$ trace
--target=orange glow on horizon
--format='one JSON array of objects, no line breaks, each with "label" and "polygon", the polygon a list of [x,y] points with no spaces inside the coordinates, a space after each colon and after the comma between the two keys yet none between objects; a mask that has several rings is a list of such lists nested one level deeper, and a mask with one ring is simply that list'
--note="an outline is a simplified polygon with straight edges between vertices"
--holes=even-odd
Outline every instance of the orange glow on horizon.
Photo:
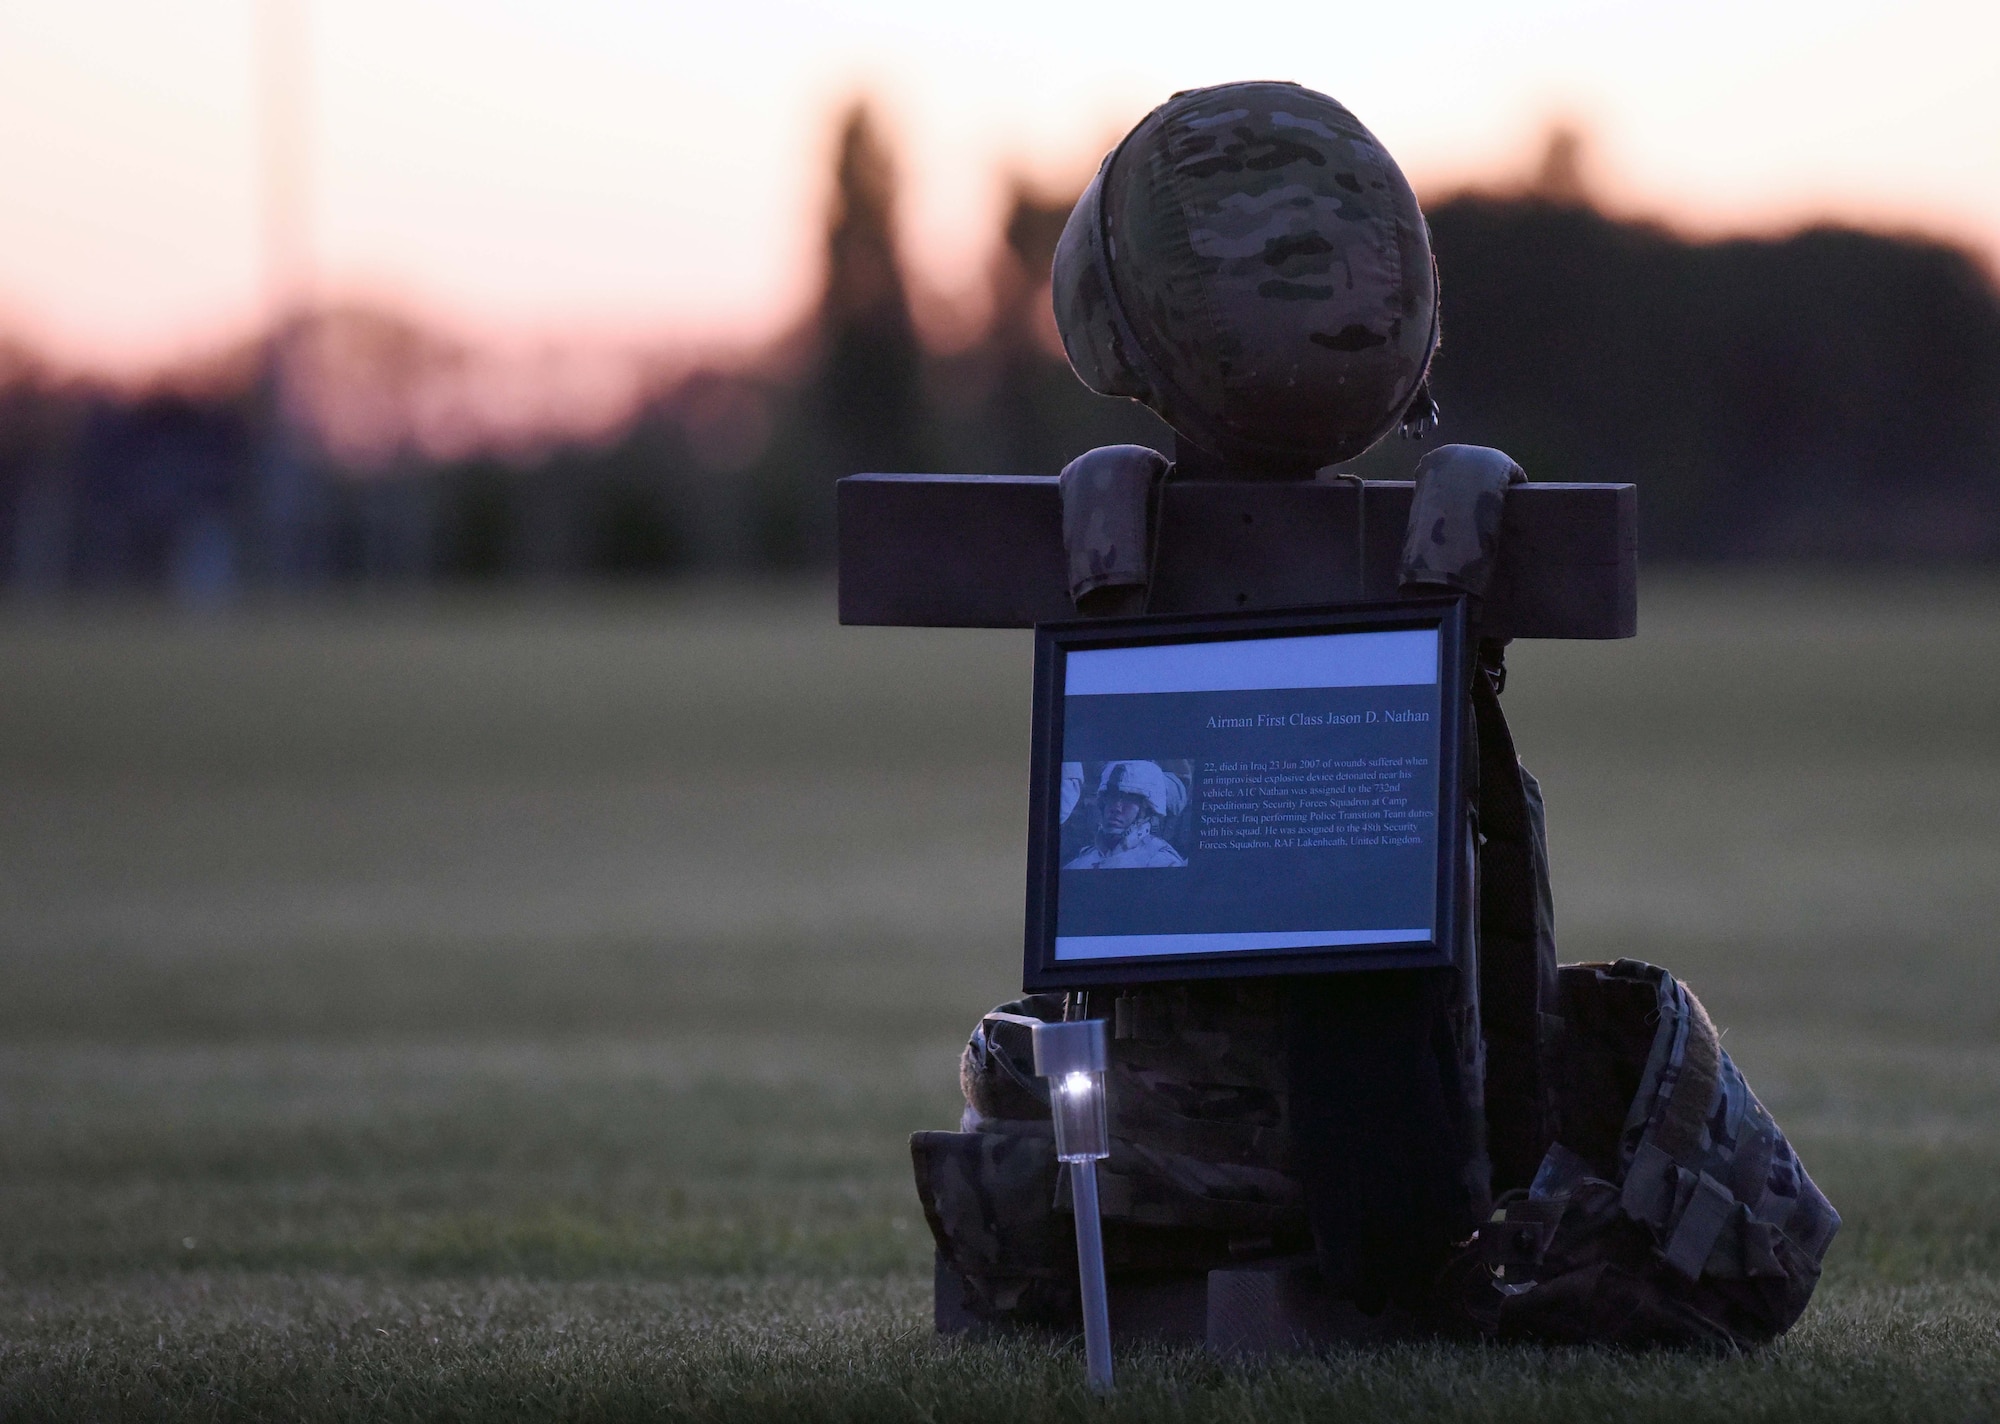
[{"label": "orange glow on horizon", "polygon": [[1435,6],[1414,44],[1406,20],[1287,6],[1261,33],[1217,34],[1206,10],[1164,2],[1133,28],[1113,9],[1025,0],[1009,24],[909,1],[745,0],[726,14],[528,0],[207,0],[170,10],[138,0],[79,0],[64,8],[0,3],[0,330],[66,364],[132,376],[245,338],[267,309],[269,178],[260,181],[255,6],[304,6],[308,42],[299,179],[316,298],[388,306],[472,344],[596,353],[740,351],[778,337],[809,308],[817,283],[832,114],[853,93],[873,95],[901,157],[904,243],[927,329],[944,335],[977,319],[1009,173],[1020,171],[1048,190],[1080,184],[1115,135],[1173,88],[1281,71],[1342,98],[1377,132],[1428,198],[1467,186],[1512,186],[1533,168],[1552,120],[1571,120],[1586,134],[1589,190],[1614,214],[1655,217],[1693,235],[1779,231],[1822,220],[1934,234],[2000,255],[2000,10],[1938,3],[1686,4],[1668,12],[1581,0],[1533,0],[1497,17],[1465,0]]}]

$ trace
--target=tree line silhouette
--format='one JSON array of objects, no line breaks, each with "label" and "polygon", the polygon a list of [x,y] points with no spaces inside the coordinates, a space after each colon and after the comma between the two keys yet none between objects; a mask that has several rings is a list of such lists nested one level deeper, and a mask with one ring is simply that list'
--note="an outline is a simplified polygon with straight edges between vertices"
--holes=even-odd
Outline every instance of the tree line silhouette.
[{"label": "tree line silhouette", "polygon": [[[612,432],[519,452],[439,458],[406,441],[361,479],[332,445],[278,418],[273,337],[207,376],[138,396],[56,379],[21,349],[0,347],[0,583],[22,588],[172,587],[196,597],[253,585],[318,586],[340,582],[658,577],[699,569],[804,570],[832,561],[832,481],[860,469],[1052,474],[1090,446],[1131,440],[1171,451],[1171,434],[1141,407],[1089,394],[1062,362],[1048,312],[1048,269],[1073,197],[1016,182],[989,267],[990,315],[978,340],[949,352],[925,347],[897,242],[894,158],[866,105],[841,117],[820,299],[800,328],[757,358],[685,372],[657,385]],[[1636,480],[1641,488],[1642,552],[1656,561],[1779,559],[1976,562],[2000,558],[2000,294],[1977,258],[1943,241],[1824,225],[1782,237],[1701,241],[1601,212],[1577,177],[1573,137],[1556,135],[1538,180],[1519,192],[1461,192],[1427,206],[1443,283],[1444,339],[1432,374],[1444,421],[1423,445],[1391,439],[1354,465],[1370,478],[1404,478],[1427,443],[1497,444],[1542,480]],[[386,317],[325,313],[303,320],[320,331],[360,321],[410,361],[423,342]]]}]

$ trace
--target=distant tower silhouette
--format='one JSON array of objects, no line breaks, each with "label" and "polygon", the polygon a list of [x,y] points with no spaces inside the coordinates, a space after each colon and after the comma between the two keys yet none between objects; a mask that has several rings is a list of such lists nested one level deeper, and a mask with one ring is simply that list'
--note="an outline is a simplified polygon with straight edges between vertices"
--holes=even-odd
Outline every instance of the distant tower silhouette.
[{"label": "distant tower silhouette", "polygon": [[1568,122],[1557,122],[1548,130],[1537,168],[1529,183],[1528,191],[1531,196],[1553,204],[1569,207],[1588,207],[1593,205],[1587,169],[1587,141],[1580,129]]},{"label": "distant tower silhouette", "polygon": [[309,136],[310,39],[307,0],[259,0],[255,8],[263,278],[266,316],[273,327],[282,325],[309,304],[311,292]]},{"label": "distant tower silhouette", "polygon": [[896,175],[890,153],[866,101],[856,101],[839,118],[832,202],[826,231],[824,283],[810,329],[811,375],[794,419],[795,444],[758,490],[752,522],[763,559],[780,567],[824,563],[834,555],[834,479],[857,472],[906,472],[924,469],[928,455],[923,353],[915,330],[895,232]]},{"label": "distant tower silhouette", "polygon": [[309,335],[313,300],[312,281],[309,120],[311,63],[308,0],[257,0],[255,13],[265,343],[261,386],[262,426],[251,521],[258,571],[267,582],[292,588],[318,582],[326,572],[324,494],[309,460],[303,412],[302,347]]}]

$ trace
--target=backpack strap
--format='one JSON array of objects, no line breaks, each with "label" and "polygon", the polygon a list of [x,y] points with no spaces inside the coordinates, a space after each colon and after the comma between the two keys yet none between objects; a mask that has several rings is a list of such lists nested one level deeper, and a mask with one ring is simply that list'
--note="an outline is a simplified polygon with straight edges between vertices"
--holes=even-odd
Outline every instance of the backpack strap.
[{"label": "backpack strap", "polygon": [[[1540,789],[1522,768],[1498,697],[1505,679],[1503,642],[1482,638],[1470,690],[1477,771],[1477,982],[1479,1025],[1484,1044],[1484,1127],[1494,1195],[1527,1187],[1553,1137],[1554,1107],[1549,1059],[1557,991],[1557,960]],[[1501,450],[1450,444],[1430,451],[1418,464],[1398,575],[1405,591],[1448,590],[1466,594],[1474,630],[1498,560],[1506,490],[1526,479],[1523,469]]]},{"label": "backpack strap", "polygon": [[1549,1023],[1557,994],[1557,952],[1553,930],[1545,835],[1539,815],[1539,787],[1530,805],[1528,776],[1520,765],[1498,697],[1498,677],[1482,666],[1471,681],[1478,750],[1478,822],[1482,842],[1478,858],[1479,994],[1481,1025],[1486,1047],[1485,1116],[1495,1195],[1529,1185],[1554,1135],[1552,1082],[1549,1067]]},{"label": "backpack strap", "polygon": [[1484,599],[1498,561],[1505,493],[1509,486],[1526,481],[1524,469],[1504,452],[1488,447],[1452,444],[1440,446],[1425,454],[1415,469],[1412,502],[1399,563],[1399,582],[1402,587],[1444,588]]},{"label": "backpack strap", "polygon": [[1119,445],[1093,449],[1071,461],[1059,475],[1063,531],[1071,597],[1080,612],[1091,615],[1143,612],[1151,574],[1157,493],[1171,466],[1165,456],[1145,446]]}]

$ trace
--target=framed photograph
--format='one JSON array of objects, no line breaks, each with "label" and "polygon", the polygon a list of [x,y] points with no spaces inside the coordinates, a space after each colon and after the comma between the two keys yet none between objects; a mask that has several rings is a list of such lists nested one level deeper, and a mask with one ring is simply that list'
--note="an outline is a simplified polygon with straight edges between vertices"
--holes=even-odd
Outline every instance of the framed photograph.
[{"label": "framed photograph", "polygon": [[1460,741],[1467,672],[1462,599],[1442,598],[1240,615],[1098,619],[1037,627],[1024,987],[1036,991],[1227,976],[1270,976],[1448,964],[1462,872]]}]

